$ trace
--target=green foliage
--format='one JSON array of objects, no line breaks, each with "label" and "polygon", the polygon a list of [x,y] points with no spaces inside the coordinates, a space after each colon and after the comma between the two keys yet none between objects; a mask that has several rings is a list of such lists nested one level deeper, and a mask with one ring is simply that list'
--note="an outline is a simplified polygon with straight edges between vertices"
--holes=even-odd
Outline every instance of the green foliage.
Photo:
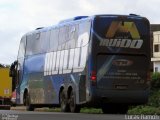
[{"label": "green foliage", "polygon": [[91,108],[82,108],[80,112],[83,113],[98,114],[101,114],[102,112],[102,110],[101,109]]},{"label": "green foliage", "polygon": [[151,90],[149,100],[147,105],[146,106],[142,106],[141,104],[141,106],[137,106],[132,108],[128,110],[128,114],[152,114],[152,115],[156,114],[160,115],[160,73],[157,72],[152,74],[151,86]]},{"label": "green foliage", "polygon": [[152,91],[154,89],[160,89],[160,73],[158,72],[154,72],[156,73],[152,73],[152,77],[151,80],[152,78],[151,83],[151,87]]},{"label": "green foliage", "polygon": [[[81,108],[81,111],[79,112],[83,113],[94,114],[101,114],[102,112],[102,110],[101,109],[91,108]],[[53,112],[60,112],[61,111],[60,108],[51,108],[49,109],[42,109],[42,111]],[[38,110],[41,111],[41,109]]]},{"label": "green foliage", "polygon": [[2,64],[0,64],[0,68],[4,68],[5,66]]},{"label": "green foliage", "polygon": [[151,74],[151,79],[154,80],[152,79],[156,79],[160,78],[160,73],[159,72],[155,72]]},{"label": "green foliage", "polygon": [[9,68],[11,66],[9,65],[5,65],[0,63],[0,68]]},{"label": "green foliage", "polygon": [[137,115],[142,115],[140,114],[149,115],[156,115],[154,114],[159,115],[160,115],[160,108],[153,107],[151,106],[138,106],[132,109],[128,110],[128,114]]},{"label": "green foliage", "polygon": [[159,90],[155,90],[151,91],[151,96],[150,94],[148,105],[154,107],[160,107],[160,88]]}]

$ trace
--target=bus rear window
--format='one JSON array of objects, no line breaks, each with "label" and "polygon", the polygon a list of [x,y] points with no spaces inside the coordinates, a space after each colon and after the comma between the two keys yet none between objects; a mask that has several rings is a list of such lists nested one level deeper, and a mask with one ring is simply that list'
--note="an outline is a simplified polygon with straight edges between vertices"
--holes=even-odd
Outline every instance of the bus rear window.
[{"label": "bus rear window", "polygon": [[139,51],[140,53],[144,53],[149,44],[146,43],[151,41],[148,40],[150,39],[149,35],[149,22],[146,22],[146,20],[142,18],[133,18],[119,19],[115,17],[98,17],[100,18],[95,18],[93,28],[93,35],[94,33],[93,41],[96,41],[96,45],[97,43],[99,47],[105,49],[105,48],[109,48],[110,52],[115,52],[118,48],[118,52],[122,52],[133,53]]}]

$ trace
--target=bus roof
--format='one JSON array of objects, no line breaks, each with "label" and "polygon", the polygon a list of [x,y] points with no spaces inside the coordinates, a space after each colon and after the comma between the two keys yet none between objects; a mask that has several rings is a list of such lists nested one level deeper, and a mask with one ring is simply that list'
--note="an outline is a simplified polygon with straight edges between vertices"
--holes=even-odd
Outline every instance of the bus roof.
[{"label": "bus roof", "polygon": [[34,33],[45,32],[54,28],[65,25],[70,24],[74,24],[75,22],[79,22],[90,19],[91,20],[93,20],[100,17],[117,17],[122,18],[126,19],[124,18],[129,18],[133,19],[134,18],[138,19],[142,19],[143,17],[139,15],[134,14],[124,15],[110,14],[98,14],[100,15],[85,16],[78,16],[68,19],[60,21],[59,24],[54,25],[47,27],[41,27],[37,28],[34,30],[25,34],[24,36],[23,34],[23,37]]}]

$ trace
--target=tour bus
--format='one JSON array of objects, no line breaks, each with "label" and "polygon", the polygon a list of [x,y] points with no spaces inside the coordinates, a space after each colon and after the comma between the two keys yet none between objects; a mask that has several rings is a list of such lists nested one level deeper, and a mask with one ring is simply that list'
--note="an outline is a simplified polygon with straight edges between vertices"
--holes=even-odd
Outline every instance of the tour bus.
[{"label": "tour bus", "polygon": [[62,112],[80,112],[80,108],[85,107],[89,107],[102,108],[103,113],[123,113],[127,112],[129,105],[138,105],[147,103],[149,94],[150,82],[150,23],[146,18],[133,14],[128,15],[106,15],[80,16],[59,22],[57,25],[43,28],[39,28],[24,35],[21,40],[18,54],[16,71],[16,104],[22,104],[26,105],[27,110],[32,111],[36,108],[41,107],[53,107],[60,106]]}]

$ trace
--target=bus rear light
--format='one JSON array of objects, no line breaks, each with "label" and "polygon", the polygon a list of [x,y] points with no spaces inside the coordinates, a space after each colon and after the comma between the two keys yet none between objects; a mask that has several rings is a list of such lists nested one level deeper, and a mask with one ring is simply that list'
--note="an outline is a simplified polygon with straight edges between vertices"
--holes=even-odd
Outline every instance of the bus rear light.
[{"label": "bus rear light", "polygon": [[97,72],[93,71],[92,70],[90,78],[92,82],[93,80],[95,83],[96,79],[96,73]]},{"label": "bus rear light", "polygon": [[91,80],[94,81],[96,81],[96,76],[91,76]]}]

